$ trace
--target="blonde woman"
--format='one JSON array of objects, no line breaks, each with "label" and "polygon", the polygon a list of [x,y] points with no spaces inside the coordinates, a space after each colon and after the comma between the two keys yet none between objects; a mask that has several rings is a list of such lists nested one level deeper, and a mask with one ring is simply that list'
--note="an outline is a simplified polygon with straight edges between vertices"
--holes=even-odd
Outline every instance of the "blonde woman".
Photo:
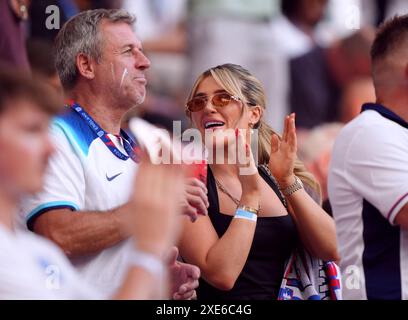
[{"label": "blonde woman", "polygon": [[[284,271],[285,263],[299,242],[315,257],[325,260],[338,260],[334,221],[320,206],[320,187],[296,156],[297,147],[295,123],[295,115],[288,116],[285,120],[285,128],[281,138],[263,122],[262,117],[266,107],[264,90],[261,83],[245,69],[237,65],[227,64],[207,70],[197,80],[190,94],[187,105],[187,112],[194,126],[205,136],[205,130],[237,130],[248,133],[242,137],[249,146],[252,127],[259,130],[259,166],[253,175],[240,175],[238,166],[227,162],[227,152],[225,164],[210,164],[208,169],[208,196],[210,204],[208,216],[202,217],[194,223],[186,220],[180,246],[181,255],[187,262],[200,266],[202,278],[198,292],[198,299],[215,299],[219,300],[242,299],[264,300],[277,298]],[[210,146],[213,150],[226,148],[225,141],[217,142]]]}]

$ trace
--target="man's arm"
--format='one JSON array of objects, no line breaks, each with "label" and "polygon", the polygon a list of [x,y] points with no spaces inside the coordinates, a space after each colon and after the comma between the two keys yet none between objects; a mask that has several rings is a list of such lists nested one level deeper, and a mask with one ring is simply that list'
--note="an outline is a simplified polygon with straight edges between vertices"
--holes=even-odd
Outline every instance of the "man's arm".
[{"label": "man's arm", "polygon": [[126,212],[131,212],[132,208],[130,202],[114,210],[103,212],[96,212],[88,211],[74,212],[68,209],[50,210],[37,217],[32,224],[34,232],[51,240],[61,247],[65,254],[71,258],[97,253],[105,249],[113,246],[129,237],[129,232],[127,229],[125,216]]},{"label": "man's arm", "polygon": [[[124,205],[112,210],[102,212],[92,211],[72,211],[69,209],[57,209],[48,211],[35,218],[32,223],[32,228],[34,232],[47,238],[56,243],[64,252],[70,258],[72,258],[94,254],[113,246],[126,239],[130,236],[127,215],[135,212],[134,204],[129,202]],[[186,179],[185,186],[184,201],[186,205],[183,209],[185,214],[191,216],[188,210],[192,208],[194,214],[206,214],[208,203],[206,192],[204,192],[205,186],[198,179]],[[193,205],[199,209],[194,209]]]}]

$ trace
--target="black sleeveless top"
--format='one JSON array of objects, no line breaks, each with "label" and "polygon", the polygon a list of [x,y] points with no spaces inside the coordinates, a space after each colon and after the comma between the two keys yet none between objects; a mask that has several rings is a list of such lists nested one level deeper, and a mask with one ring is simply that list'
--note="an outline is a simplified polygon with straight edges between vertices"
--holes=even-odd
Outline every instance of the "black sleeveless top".
[{"label": "black sleeveless top", "polygon": [[[276,300],[278,295],[280,286],[283,276],[285,264],[296,245],[298,241],[297,231],[293,221],[289,215],[282,217],[258,218],[253,242],[249,254],[248,258],[242,272],[238,278],[233,289],[227,292],[219,290],[209,284],[201,278],[199,287],[197,291],[198,300]],[[233,218],[233,217],[220,213],[218,195],[215,180],[210,168],[208,168],[208,179],[207,184],[209,201],[210,205],[208,212],[213,225],[219,237],[222,237],[227,230]],[[259,167],[259,172],[261,176],[275,192],[281,201],[284,202],[277,185],[273,182],[264,168]]]}]

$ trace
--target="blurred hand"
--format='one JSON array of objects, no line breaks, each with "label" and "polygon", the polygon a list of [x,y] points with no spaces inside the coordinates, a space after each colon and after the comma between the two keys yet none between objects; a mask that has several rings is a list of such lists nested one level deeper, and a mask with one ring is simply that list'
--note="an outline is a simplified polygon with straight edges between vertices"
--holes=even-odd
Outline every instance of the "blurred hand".
[{"label": "blurred hand", "polygon": [[284,130],[281,141],[277,135],[273,135],[271,141],[271,151],[270,155],[269,168],[272,174],[276,179],[280,186],[284,188],[294,183],[295,182],[294,175],[294,168],[297,150],[297,140],[295,124],[295,114],[286,117],[284,126]]},{"label": "blurred hand", "polygon": [[153,253],[158,255],[163,256],[165,250],[172,246],[176,241],[179,235],[180,227],[180,222],[178,218],[180,213],[179,201],[177,199],[183,188],[183,179],[181,165],[153,165],[148,158],[148,156],[144,156],[139,167],[135,180],[134,193],[130,200],[132,207],[132,211],[129,216],[131,225],[133,228],[132,233],[135,238],[138,249]]},{"label": "blurred hand", "polygon": [[171,297],[175,300],[191,300],[196,298],[196,293],[195,289],[198,287],[199,283],[198,281],[200,277],[200,269],[196,266],[189,264],[184,263],[177,261],[177,259],[179,252],[177,247],[173,247],[168,254],[168,258],[167,258],[169,269],[169,273],[171,285]]},{"label": "blurred hand", "polygon": [[208,192],[205,184],[196,178],[186,178],[184,185],[184,192],[181,201],[182,213],[190,217],[193,222],[197,220],[198,215],[207,215],[208,211],[209,203],[207,194]]}]

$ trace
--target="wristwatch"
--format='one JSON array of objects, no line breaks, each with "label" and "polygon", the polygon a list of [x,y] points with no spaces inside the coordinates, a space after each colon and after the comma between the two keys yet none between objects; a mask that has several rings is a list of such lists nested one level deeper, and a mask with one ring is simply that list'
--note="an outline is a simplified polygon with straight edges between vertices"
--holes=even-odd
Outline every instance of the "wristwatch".
[{"label": "wristwatch", "polygon": [[304,188],[303,184],[301,180],[301,179],[296,176],[295,177],[295,183],[283,189],[280,188],[280,190],[285,197],[289,197],[290,196],[296,192]]}]

